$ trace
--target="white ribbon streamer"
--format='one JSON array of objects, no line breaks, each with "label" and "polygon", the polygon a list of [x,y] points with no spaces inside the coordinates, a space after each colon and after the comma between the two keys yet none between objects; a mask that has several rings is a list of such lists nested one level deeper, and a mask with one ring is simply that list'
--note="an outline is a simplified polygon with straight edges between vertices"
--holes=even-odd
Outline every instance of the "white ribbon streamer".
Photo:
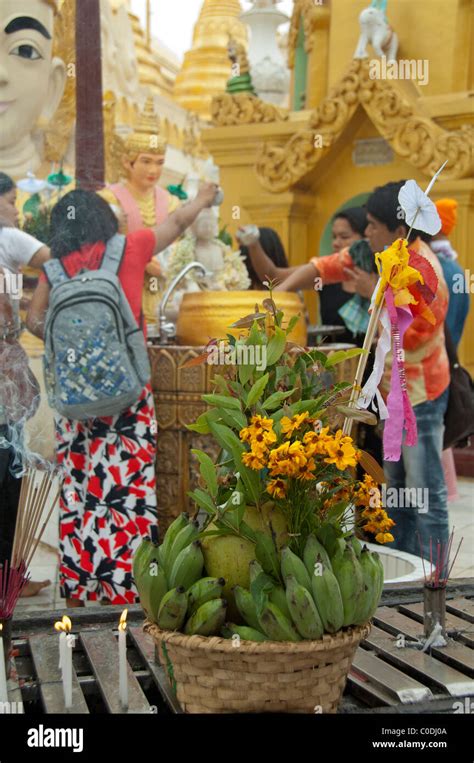
[{"label": "white ribbon streamer", "polygon": [[383,375],[386,357],[391,348],[391,327],[390,318],[387,309],[384,307],[381,312],[380,317],[380,322],[382,326],[382,331],[376,347],[373,369],[362,390],[357,402],[357,408],[362,409],[367,409],[370,405],[375,411],[374,398],[377,402],[380,418],[383,419],[388,419],[388,410],[378,389]]}]

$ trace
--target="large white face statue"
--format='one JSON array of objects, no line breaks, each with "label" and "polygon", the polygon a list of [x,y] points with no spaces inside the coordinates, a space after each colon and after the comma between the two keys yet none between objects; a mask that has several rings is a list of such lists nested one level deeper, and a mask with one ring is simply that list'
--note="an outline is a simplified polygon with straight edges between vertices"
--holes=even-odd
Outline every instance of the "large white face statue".
[{"label": "large white face statue", "polygon": [[218,223],[214,213],[211,208],[202,210],[191,227],[192,232],[196,238],[198,242],[210,242],[218,236]]},{"label": "large white face statue", "polygon": [[33,142],[32,135],[40,116],[49,121],[59,105],[65,87],[66,71],[64,62],[52,56],[54,15],[52,4],[44,0],[0,0],[0,168],[16,176],[28,170],[36,170],[41,161]]}]

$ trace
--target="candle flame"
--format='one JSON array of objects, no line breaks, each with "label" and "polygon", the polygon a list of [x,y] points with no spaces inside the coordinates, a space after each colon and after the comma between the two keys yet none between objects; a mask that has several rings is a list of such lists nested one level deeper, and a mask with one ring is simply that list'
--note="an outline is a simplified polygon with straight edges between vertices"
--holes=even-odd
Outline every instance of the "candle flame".
[{"label": "candle flame", "polygon": [[124,609],[120,617],[120,620],[118,628],[122,631],[125,631],[127,626],[127,617],[128,609]]},{"label": "candle flame", "polygon": [[3,631],[3,625],[4,624],[0,623],[0,632]]},{"label": "candle flame", "polygon": [[63,616],[61,621],[57,621],[54,625],[55,630],[59,632],[70,632],[72,628],[72,623],[69,617],[67,616]]}]

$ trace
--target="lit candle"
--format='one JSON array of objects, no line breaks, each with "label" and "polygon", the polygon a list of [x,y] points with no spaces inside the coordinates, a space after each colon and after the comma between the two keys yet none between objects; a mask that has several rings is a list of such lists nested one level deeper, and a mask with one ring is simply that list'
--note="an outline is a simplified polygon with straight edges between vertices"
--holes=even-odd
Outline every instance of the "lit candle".
[{"label": "lit candle", "polygon": [[127,609],[125,609],[121,615],[118,628],[119,632],[119,690],[121,705],[124,710],[128,710],[128,673],[127,669],[128,665],[127,661],[126,642],[126,630],[127,626],[126,622],[127,616]]},{"label": "lit candle", "polygon": [[9,701],[8,697],[7,680],[6,672],[5,667],[5,656],[3,638],[3,624],[0,623],[0,701],[8,703]]},{"label": "lit candle", "polygon": [[69,635],[72,628],[72,624],[69,617],[63,616],[62,621],[56,622],[54,628],[60,632],[59,643],[59,666],[61,670],[65,705],[66,709],[72,708],[72,650],[74,639]]}]

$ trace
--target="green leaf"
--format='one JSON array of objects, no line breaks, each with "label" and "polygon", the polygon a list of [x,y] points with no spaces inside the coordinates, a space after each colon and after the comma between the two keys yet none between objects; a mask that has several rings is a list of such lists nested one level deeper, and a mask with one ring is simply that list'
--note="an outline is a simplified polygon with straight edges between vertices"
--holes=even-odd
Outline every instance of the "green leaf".
[{"label": "green leaf", "polygon": [[256,532],[257,539],[256,550],[255,549],[256,558],[260,563],[264,571],[279,580],[280,575],[280,563],[278,555],[273,539],[268,535],[262,532]]},{"label": "green leaf", "polygon": [[256,543],[256,533],[245,521],[241,521],[240,526],[240,532],[246,537],[253,542]]},{"label": "green leaf", "polygon": [[260,481],[258,472],[250,469],[243,464],[241,459],[242,455],[246,451],[245,447],[234,432],[228,427],[220,424],[212,423],[211,430],[219,445],[231,453],[234,460],[235,468],[239,473],[246,490],[247,495],[253,504],[258,505],[260,494]]},{"label": "green leaf", "polygon": [[287,337],[292,331],[297,324],[300,319],[300,314],[299,314],[292,316],[292,317],[288,323],[288,325],[285,332]]},{"label": "green leaf", "polygon": [[294,393],[296,389],[292,389],[285,392],[278,391],[269,396],[262,404],[263,409],[269,411],[273,410],[279,406],[283,401]]},{"label": "green leaf", "polygon": [[241,411],[241,404],[239,399],[229,396],[217,394],[204,394],[201,399],[208,404],[219,407],[228,408]]},{"label": "green leaf", "polygon": [[191,449],[191,452],[198,458],[200,465],[200,471],[201,475],[204,480],[211,495],[215,500],[218,490],[216,467],[208,454],[201,450],[197,449]]},{"label": "green leaf", "polygon": [[226,380],[223,376],[219,374],[216,374],[212,376],[211,382],[215,384],[220,389],[221,393],[226,394],[224,395],[228,394],[228,385]]},{"label": "green leaf", "polygon": [[251,328],[248,336],[245,342],[247,346],[255,345],[259,345],[263,344],[262,332],[260,331],[259,326],[257,321],[254,321]]},{"label": "green leaf", "polygon": [[276,326],[274,334],[269,341],[267,346],[266,361],[267,367],[273,365],[279,360],[285,350],[286,340],[286,332],[282,330],[279,326]]},{"label": "green leaf", "polygon": [[266,573],[260,573],[250,585],[250,591],[254,600],[257,612],[257,616],[260,617],[265,606],[268,600],[268,594],[273,590],[275,583]]},{"label": "green leaf", "polygon": [[191,431],[196,432],[200,434],[209,434],[210,432],[209,423],[207,417],[207,412],[199,416],[194,424],[190,424],[186,425],[186,428]]},{"label": "green leaf", "polygon": [[268,382],[269,378],[269,374],[265,373],[261,378],[256,381],[248,393],[246,406],[250,407],[256,403],[260,398]]},{"label": "green leaf", "polygon": [[340,350],[335,352],[331,356],[327,358],[326,368],[329,368],[344,361],[362,354],[366,354],[368,352],[360,348],[354,348],[347,350]]},{"label": "green leaf", "polygon": [[247,417],[241,412],[236,410],[226,409],[228,410],[223,409],[221,412],[221,418],[224,423],[236,430],[239,431],[248,425]]},{"label": "green leaf", "polygon": [[238,375],[240,383],[244,385],[249,381],[256,367],[252,364],[241,364],[238,368]]},{"label": "green leaf", "polygon": [[210,496],[205,492],[198,488],[194,491],[191,491],[186,494],[193,499],[198,505],[206,511],[211,514],[215,514],[217,510]]}]

